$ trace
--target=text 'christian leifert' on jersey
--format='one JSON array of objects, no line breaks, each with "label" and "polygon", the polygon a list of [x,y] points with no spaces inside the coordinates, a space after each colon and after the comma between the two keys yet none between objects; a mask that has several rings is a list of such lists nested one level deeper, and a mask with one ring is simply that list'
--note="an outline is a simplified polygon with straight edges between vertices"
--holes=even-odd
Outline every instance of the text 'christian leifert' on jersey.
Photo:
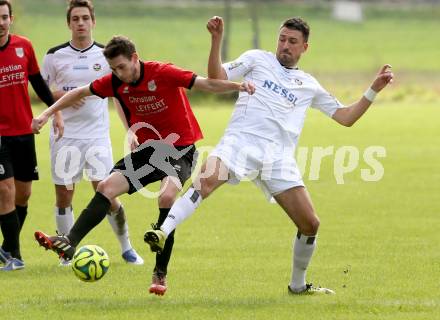
[{"label": "text 'christian leifert' on jersey", "polygon": [[253,95],[249,95],[245,92],[240,92],[232,117],[225,133],[248,133],[275,142],[286,148],[295,148],[304,123],[306,112],[309,106],[318,109],[328,116],[331,117],[337,109],[344,107],[341,103],[324,89],[314,77],[296,68],[289,69],[282,66],[273,53],[260,50],[251,50],[244,53],[237,59],[222,66],[226,73],[229,80],[234,80],[242,77],[247,81],[253,82],[256,86],[256,90]]},{"label": "text 'christian leifert' on jersey", "polygon": [[[67,92],[76,88],[86,85],[99,78],[111,72],[110,68],[102,52],[103,46],[95,42],[87,48],[81,50],[74,47],[68,42],[67,42],[49,50],[44,58],[42,69],[42,75],[52,90]],[[108,99],[101,99],[95,96],[85,98],[84,104],[79,109],[67,108],[61,111],[63,116],[64,124],[64,137],[78,139],[88,139],[105,138],[109,137],[109,126]],[[51,136],[55,132],[51,129]]]},{"label": "text 'christian leifert' on jersey", "polygon": [[178,134],[179,138],[173,145],[180,146],[189,145],[194,143],[203,137],[198,123],[193,113],[184,89],[191,89],[196,77],[193,72],[181,69],[173,65],[152,61],[144,62],[140,61],[140,78],[134,83],[128,84],[124,83],[113,74],[107,75],[91,83],[90,88],[92,93],[102,98],[107,97],[117,97],[124,111],[129,126],[135,125],[141,127],[136,133],[140,144],[150,139],[156,140],[164,139],[171,134]]},{"label": "text 'christian leifert' on jersey", "polygon": [[0,48],[0,136],[12,136],[23,135],[32,133],[31,126],[31,122],[33,117],[30,102],[28,91],[28,76],[39,73],[39,68],[31,42],[27,39],[23,37],[15,35],[10,35],[6,44]]}]

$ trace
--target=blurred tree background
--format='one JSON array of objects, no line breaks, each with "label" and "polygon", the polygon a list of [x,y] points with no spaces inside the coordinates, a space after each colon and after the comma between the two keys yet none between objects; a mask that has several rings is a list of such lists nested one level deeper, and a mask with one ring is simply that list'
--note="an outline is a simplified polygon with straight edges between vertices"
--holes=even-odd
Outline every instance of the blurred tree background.
[{"label": "blurred tree background", "polygon": [[[347,103],[359,97],[380,66],[385,63],[391,63],[397,78],[392,89],[384,92],[381,101],[414,104],[437,102],[440,96],[440,44],[438,32],[440,28],[440,0],[412,1],[408,0],[376,1],[302,1],[253,0],[243,1],[221,0],[213,1],[95,0],[97,26],[94,34],[97,41],[105,44],[112,35],[123,34],[134,40],[141,57],[146,60],[170,61],[182,67],[193,70],[201,75],[205,75],[210,39],[205,27],[207,20],[214,15],[221,15],[226,19],[225,44],[223,54],[227,59],[234,59],[246,50],[256,47],[270,51],[275,51],[279,23],[292,16],[301,16],[311,25],[310,48],[300,61],[300,68],[316,76],[325,87]],[[66,26],[65,14],[66,0],[13,0],[16,18],[13,32],[27,36],[33,43],[40,61],[47,49],[69,40],[70,34]]]}]

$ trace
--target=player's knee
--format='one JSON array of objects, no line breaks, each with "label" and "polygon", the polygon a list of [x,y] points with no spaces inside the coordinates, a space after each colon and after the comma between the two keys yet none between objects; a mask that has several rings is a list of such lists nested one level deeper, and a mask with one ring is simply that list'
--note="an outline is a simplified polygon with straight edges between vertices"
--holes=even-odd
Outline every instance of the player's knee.
[{"label": "player's knee", "polygon": [[56,191],[56,203],[57,207],[62,208],[66,208],[70,206],[71,204],[72,199],[73,195],[73,190],[69,190],[66,188],[58,188]]},{"label": "player's knee", "polygon": [[162,208],[170,208],[173,204],[176,198],[176,194],[173,192],[163,192],[159,197],[158,201],[159,203],[159,207]]},{"label": "player's knee", "polygon": [[99,192],[109,199],[112,199],[116,197],[115,193],[115,189],[110,181],[106,179],[98,183],[96,190],[98,192]]},{"label": "player's knee", "polygon": [[0,183],[0,199],[3,199],[14,198],[14,188],[12,185],[4,183]]},{"label": "player's knee", "polygon": [[25,189],[27,190],[20,190],[18,193],[16,190],[16,194],[15,198],[16,204],[23,206],[26,206],[31,195],[31,190],[29,189]]},{"label": "player's knee", "polygon": [[319,218],[315,215],[305,221],[300,225],[299,226],[299,230],[301,234],[309,236],[317,235],[320,223],[320,222]]}]

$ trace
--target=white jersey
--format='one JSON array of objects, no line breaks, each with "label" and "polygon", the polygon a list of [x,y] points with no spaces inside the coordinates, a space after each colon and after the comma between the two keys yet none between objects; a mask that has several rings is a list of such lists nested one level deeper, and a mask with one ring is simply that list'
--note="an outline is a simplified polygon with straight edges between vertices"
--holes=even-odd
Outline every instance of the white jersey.
[{"label": "white jersey", "polygon": [[[42,75],[52,90],[63,91],[69,91],[78,87],[86,85],[99,78],[111,72],[107,62],[102,51],[103,46],[95,42],[88,48],[81,50],[75,48],[68,42],[49,50],[44,59],[42,70]],[[64,132],[64,137],[78,139],[105,138],[109,136],[109,124],[108,103],[108,99],[102,99],[96,96],[91,96],[86,98],[85,104],[78,109],[70,108],[62,110],[65,127]],[[51,133],[53,136],[53,129]]]},{"label": "white jersey", "polygon": [[294,149],[296,145],[304,123],[307,108],[311,106],[320,110],[328,116],[331,117],[337,109],[344,106],[324,89],[313,76],[297,69],[289,69],[282,66],[273,53],[260,50],[251,50],[246,52],[234,61],[222,65],[229,80],[235,80],[242,77],[247,81],[253,82],[256,86],[255,94],[251,95],[241,91],[232,116],[224,135],[246,133],[273,141],[284,149]]}]

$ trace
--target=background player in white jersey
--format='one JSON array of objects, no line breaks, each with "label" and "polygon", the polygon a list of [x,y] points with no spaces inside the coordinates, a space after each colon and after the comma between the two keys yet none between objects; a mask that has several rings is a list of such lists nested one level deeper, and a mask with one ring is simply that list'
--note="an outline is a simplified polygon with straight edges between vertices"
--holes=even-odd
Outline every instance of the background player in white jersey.
[{"label": "background player in white jersey", "polygon": [[[50,136],[52,178],[55,185],[56,195],[55,215],[57,227],[57,231],[61,234],[67,234],[73,225],[74,219],[72,204],[75,183],[80,182],[84,170],[92,183],[94,189],[109,173],[113,166],[112,151],[109,132],[108,100],[97,97],[89,97],[78,103],[83,104],[79,109],[70,108],[62,111],[63,118],[65,123],[64,134],[61,139],[57,139],[52,131]],[[92,37],[92,30],[96,24],[93,5],[90,0],[70,0],[67,10],[67,23],[72,35],[72,40],[49,50],[44,59],[43,70],[43,76],[52,88],[54,97],[58,99],[70,90],[87,84],[111,72],[107,62],[102,52],[103,46],[95,42]],[[107,216],[120,244],[123,258],[126,262],[136,264],[143,264],[143,260],[132,247],[130,242],[124,209],[118,199],[112,200],[111,211]],[[61,263],[66,264],[70,263],[61,258]],[[117,108],[119,104],[115,101]]]},{"label": "background player in white jersey", "polygon": [[301,56],[308,48],[309,25],[300,18],[287,19],[282,25],[279,31],[276,54],[260,50],[250,50],[241,55],[237,60],[221,65],[220,51],[223,32],[223,21],[219,16],[209,20],[207,27],[212,37],[211,49],[208,66],[208,74],[211,78],[231,80],[240,77],[255,83],[256,91],[252,96],[240,91],[233,115],[222,139],[211,154],[194,183],[182,197],[176,201],[160,230],[150,230],[146,232],[145,239],[153,250],[160,250],[168,234],[180,223],[192,214],[202,201],[216,189],[227,181],[240,180],[245,177],[251,176],[267,195],[273,197],[299,229],[294,241],[292,278],[287,291],[294,294],[313,293],[335,293],[330,289],[314,287],[306,282],[306,271],[315,248],[318,229],[320,223],[293,157],[295,147],[302,129],[307,108],[311,106],[318,109],[342,125],[350,127],[365,113],[373,101],[376,94],[389,84],[393,78],[389,65],[383,66],[369,88],[358,101],[349,106],[345,107],[322,87],[314,77],[298,69],[297,64]]}]

